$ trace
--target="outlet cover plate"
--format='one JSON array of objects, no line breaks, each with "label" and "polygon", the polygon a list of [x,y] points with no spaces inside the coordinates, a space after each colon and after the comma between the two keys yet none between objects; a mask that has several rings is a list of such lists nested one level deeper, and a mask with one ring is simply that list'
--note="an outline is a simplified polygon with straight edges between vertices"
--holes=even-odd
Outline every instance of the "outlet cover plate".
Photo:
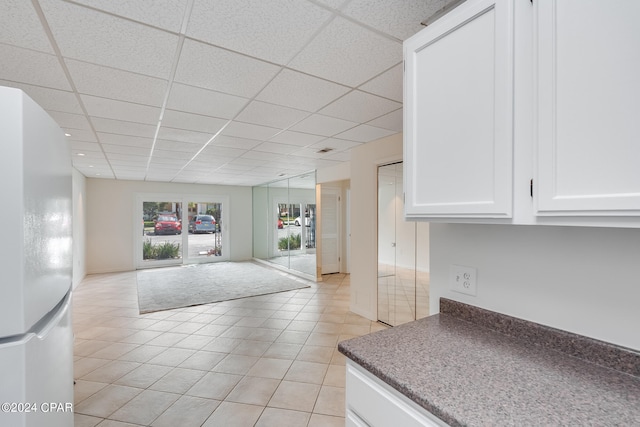
[{"label": "outlet cover plate", "polygon": [[477,272],[476,268],[472,267],[457,265],[451,265],[450,272],[450,285],[452,290],[461,293],[473,296],[477,296]]}]

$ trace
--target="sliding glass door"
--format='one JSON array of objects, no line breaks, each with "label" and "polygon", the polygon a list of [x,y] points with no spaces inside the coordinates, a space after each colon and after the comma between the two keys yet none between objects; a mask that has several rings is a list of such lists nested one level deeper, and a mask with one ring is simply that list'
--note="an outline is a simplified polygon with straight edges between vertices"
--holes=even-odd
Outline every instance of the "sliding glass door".
[{"label": "sliding glass door", "polygon": [[223,257],[226,253],[226,249],[223,244],[223,208],[222,203],[211,201],[203,201],[197,202],[189,201],[188,206],[187,255],[188,262],[206,262],[215,261],[217,257]]},{"label": "sliding glass door", "polygon": [[151,267],[182,264],[182,201],[176,198],[159,198],[150,196],[141,200],[142,216],[142,233],[141,245],[138,253],[141,258],[141,262],[144,267]]},{"label": "sliding glass door", "polygon": [[228,260],[228,237],[225,213],[228,198],[197,195],[167,195],[147,194],[137,196],[135,219],[142,217],[142,221],[136,220],[138,226],[134,227],[136,237],[135,241],[137,258],[136,262],[137,268],[145,268]]}]

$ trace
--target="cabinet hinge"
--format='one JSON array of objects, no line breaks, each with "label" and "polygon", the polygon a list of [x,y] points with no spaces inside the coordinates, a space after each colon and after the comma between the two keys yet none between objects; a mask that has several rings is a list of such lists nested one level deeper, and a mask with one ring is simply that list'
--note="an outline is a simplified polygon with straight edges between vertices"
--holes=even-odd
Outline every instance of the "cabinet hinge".
[{"label": "cabinet hinge", "polygon": [[533,179],[531,179],[530,182],[530,195],[532,199],[533,197]]}]

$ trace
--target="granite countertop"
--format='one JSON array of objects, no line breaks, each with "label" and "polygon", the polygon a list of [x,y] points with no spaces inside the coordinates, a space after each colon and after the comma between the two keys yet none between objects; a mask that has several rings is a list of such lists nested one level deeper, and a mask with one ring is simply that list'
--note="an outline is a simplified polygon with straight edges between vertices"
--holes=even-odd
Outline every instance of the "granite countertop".
[{"label": "granite countertop", "polygon": [[[396,327],[341,342],[338,348],[343,354],[451,426],[599,425],[640,425],[640,353],[603,343],[601,348],[583,337],[543,327],[525,339],[516,335],[510,336],[503,332],[523,332],[523,321],[476,308],[471,309],[489,313],[493,322],[498,321],[497,328],[490,328],[484,320],[473,322],[478,316],[465,316],[466,304],[447,301],[449,307],[439,314]],[[573,354],[568,354],[559,341],[569,342]]]}]

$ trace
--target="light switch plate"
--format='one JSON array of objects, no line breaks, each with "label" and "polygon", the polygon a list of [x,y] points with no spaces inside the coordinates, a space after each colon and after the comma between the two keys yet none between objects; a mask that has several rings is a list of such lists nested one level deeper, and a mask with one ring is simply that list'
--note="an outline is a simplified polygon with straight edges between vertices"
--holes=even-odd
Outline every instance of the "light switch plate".
[{"label": "light switch plate", "polygon": [[450,281],[451,289],[454,291],[469,295],[476,296],[477,294],[477,272],[476,268],[472,267],[457,265],[451,265],[450,272]]}]

